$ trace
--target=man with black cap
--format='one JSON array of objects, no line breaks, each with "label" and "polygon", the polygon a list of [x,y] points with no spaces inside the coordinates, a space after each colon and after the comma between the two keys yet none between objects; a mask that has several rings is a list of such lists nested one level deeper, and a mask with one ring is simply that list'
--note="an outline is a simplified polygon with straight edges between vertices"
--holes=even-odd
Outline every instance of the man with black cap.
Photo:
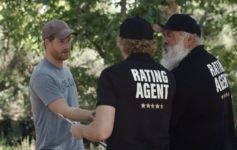
[{"label": "man with black cap", "polygon": [[169,19],[165,25],[153,25],[154,30],[163,32],[163,41],[164,49],[162,52],[161,64],[173,72],[176,80],[176,92],[173,104],[170,129],[171,143],[171,150],[234,150],[234,141],[235,137],[234,132],[234,121],[233,117],[231,93],[227,80],[227,76],[222,65],[214,56],[207,52],[201,42],[200,35],[201,37],[201,31],[199,26],[195,20],[188,15],[184,14],[175,14],[169,18]]},{"label": "man with black cap", "polygon": [[94,141],[107,140],[108,145],[107,150],[169,150],[169,136],[168,132],[171,110],[171,104],[175,88],[175,83],[173,75],[166,69],[151,58],[156,49],[156,44],[153,38],[153,31],[151,25],[145,20],[139,17],[133,17],[125,20],[120,27],[120,34],[117,40],[117,45],[121,52],[125,60],[119,63],[105,69],[102,73],[100,77],[97,92],[97,102],[96,115],[94,121],[88,125],[73,125],[71,129],[72,134],[74,137],[79,139],[84,138]]},{"label": "man with black cap", "polygon": [[61,117],[63,116],[72,120],[76,121],[87,120],[91,120],[91,116],[92,112],[87,110],[83,110],[78,107],[78,96],[76,86],[73,78],[69,68],[62,62],[68,58],[70,53],[71,43],[71,35],[73,32],[65,22],[61,20],[51,20],[43,27],[43,31],[42,35],[45,52],[45,58],[37,65],[32,74],[29,84],[32,108],[34,125],[35,125],[36,137],[36,150],[83,150],[83,144],[81,140],[77,140],[71,137],[69,132],[70,124]]}]

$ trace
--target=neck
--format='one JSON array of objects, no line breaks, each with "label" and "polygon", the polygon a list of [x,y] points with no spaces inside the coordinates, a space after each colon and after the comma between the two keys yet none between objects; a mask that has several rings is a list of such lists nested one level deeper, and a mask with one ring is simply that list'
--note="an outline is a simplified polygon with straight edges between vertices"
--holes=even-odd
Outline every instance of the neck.
[{"label": "neck", "polygon": [[120,49],[121,52],[124,60],[128,58],[126,57],[130,56],[122,50]]},{"label": "neck", "polygon": [[124,57],[122,58],[127,59],[129,55],[126,54],[122,56]]},{"label": "neck", "polygon": [[201,43],[199,39],[200,38],[196,38],[192,40],[189,45],[188,49],[193,49],[198,46],[202,44]]},{"label": "neck", "polygon": [[45,57],[49,62],[57,67],[62,68],[63,66],[63,61],[57,60],[56,59],[52,57],[53,56],[46,53]]},{"label": "neck", "polygon": [[193,50],[195,48],[200,45],[198,44],[197,44],[190,46],[189,50],[190,49]]}]

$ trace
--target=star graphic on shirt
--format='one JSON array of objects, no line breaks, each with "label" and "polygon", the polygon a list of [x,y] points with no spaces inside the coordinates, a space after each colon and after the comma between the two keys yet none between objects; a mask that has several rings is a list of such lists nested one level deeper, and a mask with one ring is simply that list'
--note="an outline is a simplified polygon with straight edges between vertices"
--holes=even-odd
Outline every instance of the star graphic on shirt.
[{"label": "star graphic on shirt", "polygon": [[160,108],[163,109],[164,107],[163,103],[162,105],[161,103]]},{"label": "star graphic on shirt", "polygon": [[141,108],[146,108],[146,104],[142,103],[141,106]]},{"label": "star graphic on shirt", "polygon": [[156,109],[159,109],[161,107],[159,106],[161,105],[157,104],[155,105]]},{"label": "star graphic on shirt", "polygon": [[223,94],[221,97],[222,101],[224,98]]},{"label": "star graphic on shirt", "polygon": [[148,107],[146,108],[150,108],[150,104],[148,102],[146,106]]},{"label": "star graphic on shirt", "polygon": [[155,106],[152,102],[151,107],[153,110]]}]

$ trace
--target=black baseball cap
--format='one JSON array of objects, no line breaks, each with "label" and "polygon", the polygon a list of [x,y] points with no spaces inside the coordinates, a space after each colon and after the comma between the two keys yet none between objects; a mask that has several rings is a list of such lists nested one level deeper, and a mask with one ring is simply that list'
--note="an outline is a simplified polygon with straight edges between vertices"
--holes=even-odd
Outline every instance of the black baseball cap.
[{"label": "black baseball cap", "polygon": [[201,34],[201,30],[200,27],[197,23],[193,18],[186,14],[175,14],[171,16],[168,20],[165,25],[161,24],[159,24],[162,29],[178,31],[182,31],[198,35],[200,38]]},{"label": "black baseball cap", "polygon": [[120,32],[119,36],[123,38],[139,40],[152,40],[153,38],[153,30],[151,24],[144,19],[138,16],[134,16],[136,17],[128,18],[121,24],[120,28]]}]

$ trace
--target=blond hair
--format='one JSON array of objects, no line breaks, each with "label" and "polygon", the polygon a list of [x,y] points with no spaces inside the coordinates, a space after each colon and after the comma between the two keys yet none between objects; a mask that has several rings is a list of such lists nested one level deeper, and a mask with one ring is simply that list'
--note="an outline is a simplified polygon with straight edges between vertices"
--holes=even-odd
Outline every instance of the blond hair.
[{"label": "blond hair", "polygon": [[147,53],[151,55],[155,54],[154,53],[157,49],[155,40],[139,40],[129,39],[118,37],[117,38],[117,43],[119,46],[120,44],[122,48],[121,48],[123,52],[129,55],[133,53]]}]

